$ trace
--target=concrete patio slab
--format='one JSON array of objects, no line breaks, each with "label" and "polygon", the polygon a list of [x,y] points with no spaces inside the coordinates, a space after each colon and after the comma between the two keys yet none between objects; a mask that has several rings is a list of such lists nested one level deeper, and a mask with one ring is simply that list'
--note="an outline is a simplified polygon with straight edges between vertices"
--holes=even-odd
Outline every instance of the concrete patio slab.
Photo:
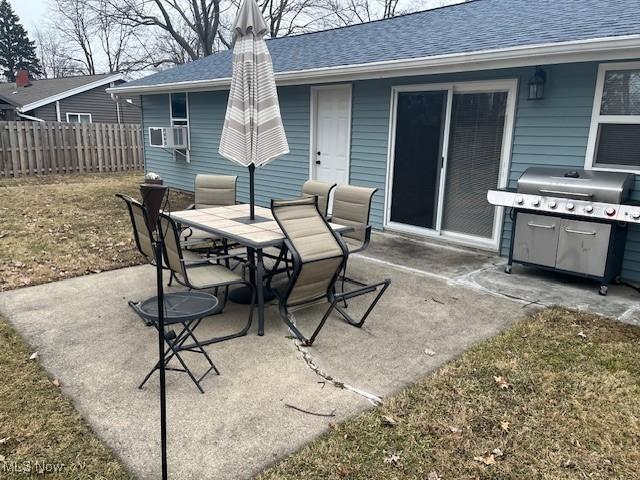
[{"label": "concrete patio slab", "polygon": [[[268,309],[265,337],[257,337],[255,324],[248,337],[208,347],[222,374],[208,376],[203,383],[206,393],[201,395],[184,374],[168,373],[169,431],[169,462],[172,479],[246,479],[326,431],[330,422],[343,421],[423,376],[473,344],[491,336],[524,316],[523,303],[395,267],[354,258],[350,265],[350,274],[358,278],[379,279],[392,276],[393,284],[363,329],[356,329],[333,317],[311,348],[301,348],[290,338],[273,305]],[[8,318],[36,351],[46,369],[61,381],[62,387],[98,434],[117,452],[137,478],[150,479],[159,477],[158,383],[155,375],[143,390],[135,388],[157,358],[155,331],[145,326],[127,306],[127,298],[144,299],[154,294],[154,270],[145,266],[86,276],[0,294],[0,313]],[[240,326],[247,312],[246,307],[230,304],[223,314],[205,320],[197,333],[201,338]],[[317,307],[295,313],[299,326],[308,332],[318,318]],[[314,412],[334,413],[336,417],[319,417],[288,408],[287,404]],[[355,312],[362,308],[364,299],[351,302],[348,310]],[[186,359],[197,370],[205,367],[198,357]],[[425,348],[435,352],[433,356],[425,353]]]},{"label": "concrete patio slab", "polygon": [[446,244],[441,241],[418,239],[388,234],[375,233],[370,249],[362,256],[370,261],[419,275],[440,279],[452,286],[462,286],[493,295],[511,299],[520,303],[536,305],[540,307],[558,305],[593,312],[629,323],[640,324],[640,294],[627,285],[611,285],[607,296],[598,295],[598,284],[587,280],[537,269],[514,265],[512,275],[504,273],[506,258],[475,250]]}]

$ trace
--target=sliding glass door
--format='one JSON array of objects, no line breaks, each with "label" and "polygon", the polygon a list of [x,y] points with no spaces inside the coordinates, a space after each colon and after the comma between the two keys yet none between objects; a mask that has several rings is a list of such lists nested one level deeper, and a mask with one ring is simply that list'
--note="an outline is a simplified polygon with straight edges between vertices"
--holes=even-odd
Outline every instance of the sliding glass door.
[{"label": "sliding glass door", "polygon": [[397,102],[397,120],[393,178],[392,199],[390,217],[391,221],[431,229],[436,228],[437,210],[439,191],[439,174],[442,164],[442,152],[448,91],[416,92],[399,92]]},{"label": "sliding glass door", "polygon": [[500,170],[507,99],[507,92],[493,92],[491,93],[466,93],[453,95],[451,122],[442,215],[442,230],[489,239],[493,236],[495,208],[486,201],[487,190],[497,188]]},{"label": "sliding glass door", "polygon": [[496,86],[472,83],[444,85],[437,89],[414,87],[399,87],[395,93],[394,123],[387,220],[388,226],[420,233],[457,236],[471,243],[497,245],[500,219],[496,216],[501,213],[486,201],[487,190],[499,187],[504,182],[510,147],[510,132],[507,124],[508,112],[514,109],[515,82],[498,82]]}]

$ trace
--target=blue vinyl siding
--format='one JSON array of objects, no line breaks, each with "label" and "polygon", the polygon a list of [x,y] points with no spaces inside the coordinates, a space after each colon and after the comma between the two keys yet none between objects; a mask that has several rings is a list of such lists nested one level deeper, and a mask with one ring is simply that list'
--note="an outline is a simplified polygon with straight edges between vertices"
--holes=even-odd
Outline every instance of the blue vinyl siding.
[{"label": "blue vinyl siding", "polygon": [[[190,163],[180,160],[174,162],[172,154],[161,149],[148,146],[148,126],[169,126],[169,100],[167,95],[149,95],[143,97],[146,170],[160,174],[169,186],[192,191],[195,175],[199,173],[212,173],[238,175],[238,201],[248,201],[249,190],[247,169],[221,157],[218,152],[219,142],[226,109],[228,93],[220,91],[214,92],[189,92],[189,114],[191,141]],[[308,179],[309,165],[309,148],[310,116],[309,87],[301,86],[279,88],[279,92],[283,121],[289,143],[290,153],[263,167],[256,169],[256,204],[268,206],[271,198],[285,198],[297,195],[303,182]]]},{"label": "blue vinyl siding", "polygon": [[[371,222],[374,228],[382,229],[388,151],[389,117],[392,85],[457,82],[500,79],[518,79],[519,85],[509,178],[509,183],[512,187],[525,169],[534,165],[560,166],[581,169],[584,165],[598,64],[590,63],[545,66],[548,76],[544,101],[527,101],[527,82],[533,73],[533,67],[476,72],[353,82],[350,171],[350,183],[379,188],[372,205]],[[240,175],[238,199],[245,202],[248,198],[247,170],[220,157],[217,151],[227,98],[227,92],[201,92],[189,94],[191,134],[191,164],[173,161],[171,155],[159,149],[145,148],[147,169],[159,172],[171,186],[192,190],[194,176],[198,173],[231,173]],[[283,198],[298,195],[301,185],[309,176],[310,86],[279,87],[282,115],[291,153],[256,171],[256,201],[267,206],[270,198]],[[167,95],[143,96],[145,139],[147,143],[147,126],[167,126],[169,122],[169,105]],[[640,280],[640,227],[630,226],[622,274],[629,279]],[[503,231],[501,253],[506,254],[511,233],[511,223],[506,217]],[[633,198],[640,201],[640,180],[636,180]]]}]

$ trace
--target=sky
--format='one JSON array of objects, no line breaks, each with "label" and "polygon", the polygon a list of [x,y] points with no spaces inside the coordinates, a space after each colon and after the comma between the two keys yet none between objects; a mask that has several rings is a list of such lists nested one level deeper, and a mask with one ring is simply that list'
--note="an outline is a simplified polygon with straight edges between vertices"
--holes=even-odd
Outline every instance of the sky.
[{"label": "sky", "polygon": [[19,16],[22,23],[27,30],[31,40],[35,40],[35,29],[39,23],[43,21],[47,8],[48,0],[9,0],[16,14]]}]

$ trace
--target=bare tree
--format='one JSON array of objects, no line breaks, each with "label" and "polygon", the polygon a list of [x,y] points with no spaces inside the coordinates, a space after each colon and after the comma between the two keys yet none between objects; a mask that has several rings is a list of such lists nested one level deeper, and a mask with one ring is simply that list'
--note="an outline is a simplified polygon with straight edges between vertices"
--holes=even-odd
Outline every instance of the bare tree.
[{"label": "bare tree", "polygon": [[106,0],[111,7],[112,17],[116,18],[124,24],[135,27],[145,26],[160,28],[174,40],[182,51],[192,60],[209,55],[219,50],[218,37],[220,22],[220,16],[221,0]]},{"label": "bare tree", "polygon": [[58,78],[82,73],[82,66],[72,58],[66,42],[61,39],[56,30],[49,28],[38,29],[36,33],[36,43],[45,78]]},{"label": "bare tree", "polygon": [[76,54],[73,59],[83,65],[83,69],[85,73],[92,75],[96,73],[96,68],[94,54],[94,50],[91,39],[94,34],[96,26],[96,19],[93,11],[87,2],[83,0],[52,0],[53,11],[56,18],[56,26],[59,30],[64,38],[73,46]]},{"label": "bare tree", "polygon": [[466,0],[326,0],[325,7],[331,13],[325,26],[344,26],[367,22],[380,19],[391,18],[400,15],[416,11],[436,8],[463,2]]}]

